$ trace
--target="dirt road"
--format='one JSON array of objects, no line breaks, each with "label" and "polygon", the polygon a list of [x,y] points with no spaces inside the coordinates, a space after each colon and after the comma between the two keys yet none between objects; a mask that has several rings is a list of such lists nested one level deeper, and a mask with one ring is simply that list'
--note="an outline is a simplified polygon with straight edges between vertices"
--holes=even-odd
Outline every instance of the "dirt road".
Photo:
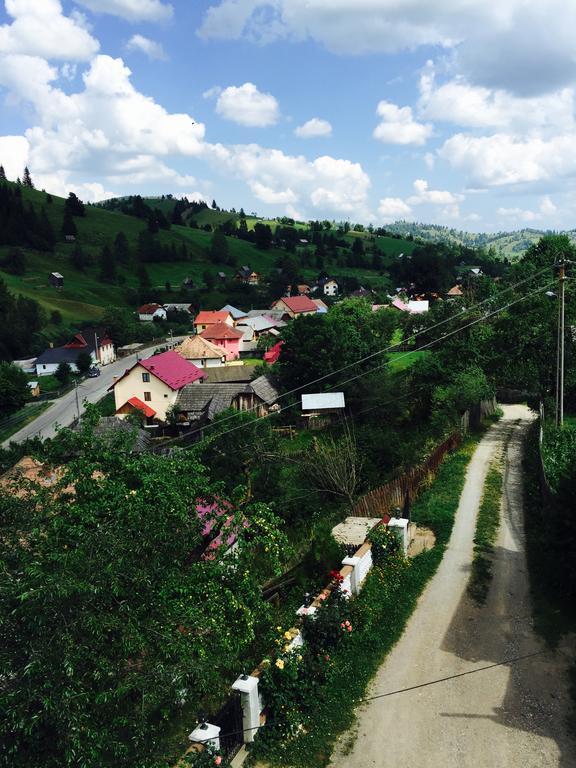
[{"label": "dirt road", "polygon": [[[396,691],[544,650],[543,642],[533,632],[523,534],[521,469],[522,439],[533,416],[524,406],[504,406],[505,417],[488,431],[471,460],[450,543],[440,568],[424,592],[402,637],[376,676],[368,695]],[[336,748],[332,764],[334,768],[504,768],[575,768],[576,752],[564,722],[570,707],[565,670],[567,659],[561,652],[548,653],[369,702],[358,711],[358,736],[351,751]],[[487,470],[494,453],[508,441],[502,523],[496,547],[491,589],[485,605],[477,608],[466,594],[477,511]]]}]

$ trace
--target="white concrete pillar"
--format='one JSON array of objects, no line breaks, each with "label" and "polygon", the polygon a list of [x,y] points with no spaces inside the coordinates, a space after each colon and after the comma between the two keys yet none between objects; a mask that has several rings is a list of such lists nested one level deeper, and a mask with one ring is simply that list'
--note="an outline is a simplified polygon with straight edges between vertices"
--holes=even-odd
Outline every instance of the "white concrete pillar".
[{"label": "white concrete pillar", "polygon": [[355,595],[359,594],[361,588],[360,583],[360,569],[358,568],[361,558],[359,557],[345,557],[342,561],[343,566],[352,566],[353,569],[350,578],[350,586],[351,594]]},{"label": "white concrete pillar", "polygon": [[405,518],[391,518],[388,524],[388,528],[394,532],[398,537],[401,543],[404,556],[407,557],[409,543],[408,538],[408,527],[409,521]]},{"label": "white concrete pillar", "polygon": [[232,686],[233,690],[240,692],[243,717],[243,737],[244,743],[249,743],[253,742],[256,733],[260,726],[260,700],[258,692],[258,678],[246,675],[241,675]]},{"label": "white concrete pillar", "polygon": [[220,749],[220,740],[219,736],[221,729],[219,726],[204,722],[193,730],[189,735],[189,740],[195,743],[208,744],[212,745],[216,750]]}]

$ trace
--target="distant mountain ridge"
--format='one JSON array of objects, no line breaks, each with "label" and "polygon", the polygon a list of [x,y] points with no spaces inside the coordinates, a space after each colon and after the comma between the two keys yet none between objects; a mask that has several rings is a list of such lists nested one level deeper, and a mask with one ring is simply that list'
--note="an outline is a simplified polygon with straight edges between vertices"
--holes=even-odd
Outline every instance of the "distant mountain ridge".
[{"label": "distant mountain ridge", "polygon": [[502,231],[494,233],[473,233],[441,225],[402,221],[398,221],[386,226],[387,231],[406,237],[410,235],[415,238],[432,242],[448,242],[460,244],[475,248],[494,249],[496,254],[513,261],[521,257],[526,250],[543,236],[551,234],[567,234],[572,241],[576,243],[576,229],[565,231],[558,233],[551,230],[543,230],[528,228],[510,232]]}]

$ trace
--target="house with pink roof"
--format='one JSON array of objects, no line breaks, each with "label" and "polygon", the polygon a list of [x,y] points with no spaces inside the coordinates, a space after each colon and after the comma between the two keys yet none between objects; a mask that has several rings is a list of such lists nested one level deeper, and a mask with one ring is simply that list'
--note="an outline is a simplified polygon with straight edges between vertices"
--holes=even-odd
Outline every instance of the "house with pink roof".
[{"label": "house with pink roof", "polygon": [[149,421],[165,421],[168,409],[174,404],[181,389],[188,384],[199,383],[206,377],[206,373],[174,351],[168,351],[137,362],[115,381],[109,389],[114,391],[116,411],[116,416],[125,417],[134,412],[139,412]]}]

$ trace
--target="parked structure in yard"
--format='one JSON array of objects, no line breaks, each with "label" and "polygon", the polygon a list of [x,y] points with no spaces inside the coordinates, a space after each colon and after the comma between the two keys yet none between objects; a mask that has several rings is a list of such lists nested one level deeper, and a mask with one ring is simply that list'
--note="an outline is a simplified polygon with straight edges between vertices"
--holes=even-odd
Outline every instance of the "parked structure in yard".
[{"label": "parked structure in yard", "polygon": [[57,272],[51,272],[48,277],[49,284],[52,286],[60,289],[64,287],[64,278],[61,273]]},{"label": "parked structure in yard", "polygon": [[211,342],[222,349],[226,356],[226,360],[230,361],[238,359],[240,355],[240,342],[244,334],[238,329],[230,326],[225,323],[219,323],[209,327],[200,333],[201,337]]},{"label": "parked structure in yard", "polygon": [[302,417],[309,428],[318,428],[331,422],[338,414],[343,412],[345,408],[345,398],[343,392],[327,392],[329,393],[307,394],[301,395]]},{"label": "parked structure in yard", "polygon": [[314,302],[307,296],[298,296],[294,297],[284,297],[277,300],[271,308],[281,310],[283,314],[292,319],[296,317],[311,314],[317,314],[318,308]]},{"label": "parked structure in yard", "polygon": [[137,312],[139,320],[145,322],[150,322],[156,320],[166,320],[167,316],[166,310],[162,305],[155,303],[149,303],[138,308]]},{"label": "parked structure in yard", "polygon": [[231,327],[235,324],[232,315],[229,311],[200,311],[196,317],[194,323],[194,328],[196,333],[199,334],[211,327],[220,324],[225,324]]},{"label": "parked structure in yard", "polygon": [[165,421],[167,411],[176,401],[179,391],[187,385],[201,382],[207,375],[195,365],[187,361],[175,351],[169,351],[137,362],[122,375],[108,390],[114,390],[116,415],[123,417],[135,412],[141,412],[150,424],[153,420]]},{"label": "parked structure in yard", "polygon": [[223,366],[226,361],[226,355],[223,349],[200,335],[196,335],[188,337],[179,345],[174,349],[182,357],[200,368],[216,367]]}]

